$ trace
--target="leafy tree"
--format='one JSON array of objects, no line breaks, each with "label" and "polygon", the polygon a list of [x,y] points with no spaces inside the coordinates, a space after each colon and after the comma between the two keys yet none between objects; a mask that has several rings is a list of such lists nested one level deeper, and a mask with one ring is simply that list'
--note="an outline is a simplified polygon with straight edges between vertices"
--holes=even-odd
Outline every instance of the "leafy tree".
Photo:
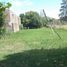
[{"label": "leafy tree", "polygon": [[22,23],[24,27],[31,28],[39,28],[43,26],[45,26],[45,22],[46,22],[44,18],[42,18],[37,12],[29,11],[31,12],[27,12],[24,14],[20,14],[21,19],[21,23]]},{"label": "leafy tree", "polygon": [[11,4],[9,2],[5,4],[5,3],[0,2],[0,34],[2,34],[5,30],[4,26],[5,28],[5,14],[4,13],[6,9],[11,7]]},{"label": "leafy tree", "polygon": [[25,28],[26,26],[30,21],[29,20],[29,18],[28,20],[24,14],[22,14],[20,15],[21,19],[21,23],[22,23]]}]

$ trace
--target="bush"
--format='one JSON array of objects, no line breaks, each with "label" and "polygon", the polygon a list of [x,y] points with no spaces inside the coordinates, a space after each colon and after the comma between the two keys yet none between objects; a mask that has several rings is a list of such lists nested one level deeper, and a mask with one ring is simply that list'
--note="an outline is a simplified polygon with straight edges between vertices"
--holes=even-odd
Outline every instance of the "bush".
[{"label": "bush", "polygon": [[5,32],[5,17],[4,13],[6,9],[7,8],[8,8],[12,5],[8,2],[9,3],[4,3],[0,2],[0,35],[3,35]]}]

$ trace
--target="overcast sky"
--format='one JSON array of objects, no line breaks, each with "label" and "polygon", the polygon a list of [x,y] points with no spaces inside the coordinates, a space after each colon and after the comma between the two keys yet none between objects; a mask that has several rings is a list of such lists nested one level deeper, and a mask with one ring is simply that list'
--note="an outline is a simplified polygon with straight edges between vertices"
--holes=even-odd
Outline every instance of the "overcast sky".
[{"label": "overcast sky", "polygon": [[11,10],[18,15],[21,13],[24,13],[28,11],[36,11],[40,13],[42,10],[43,9],[44,9],[47,15],[47,16],[55,18],[58,18],[59,11],[61,4],[60,6],[61,0],[0,0],[1,3],[1,1],[6,2],[11,2],[12,4]]}]

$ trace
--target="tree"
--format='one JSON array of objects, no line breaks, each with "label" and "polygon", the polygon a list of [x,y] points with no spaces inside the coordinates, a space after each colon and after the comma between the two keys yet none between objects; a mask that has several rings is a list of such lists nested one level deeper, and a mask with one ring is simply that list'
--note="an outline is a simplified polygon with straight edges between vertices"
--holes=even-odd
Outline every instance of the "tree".
[{"label": "tree", "polygon": [[60,12],[62,13],[59,14],[60,20],[62,20],[67,21],[67,0],[62,0]]},{"label": "tree", "polygon": [[24,14],[20,14],[21,19],[21,23],[22,23],[24,27],[31,28],[39,28],[45,25],[45,21],[44,18],[42,18],[37,12],[29,11],[31,12],[27,12]]},{"label": "tree", "polygon": [[5,4],[5,3],[0,2],[0,34],[2,34],[4,32],[5,28],[4,29],[5,25],[5,14],[4,13],[6,9],[11,7],[11,4],[9,2]]}]

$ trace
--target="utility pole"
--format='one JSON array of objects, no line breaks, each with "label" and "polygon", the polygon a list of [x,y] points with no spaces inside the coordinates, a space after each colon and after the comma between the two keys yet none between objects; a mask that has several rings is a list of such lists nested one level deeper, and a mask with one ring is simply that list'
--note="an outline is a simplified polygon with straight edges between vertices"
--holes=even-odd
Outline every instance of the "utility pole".
[{"label": "utility pole", "polygon": [[[53,33],[54,32],[61,40],[61,38],[57,31],[55,31],[53,27],[52,28],[52,24],[50,27]],[[49,22],[48,18],[47,18],[44,8],[43,11],[44,17],[45,17],[47,22]]]}]

